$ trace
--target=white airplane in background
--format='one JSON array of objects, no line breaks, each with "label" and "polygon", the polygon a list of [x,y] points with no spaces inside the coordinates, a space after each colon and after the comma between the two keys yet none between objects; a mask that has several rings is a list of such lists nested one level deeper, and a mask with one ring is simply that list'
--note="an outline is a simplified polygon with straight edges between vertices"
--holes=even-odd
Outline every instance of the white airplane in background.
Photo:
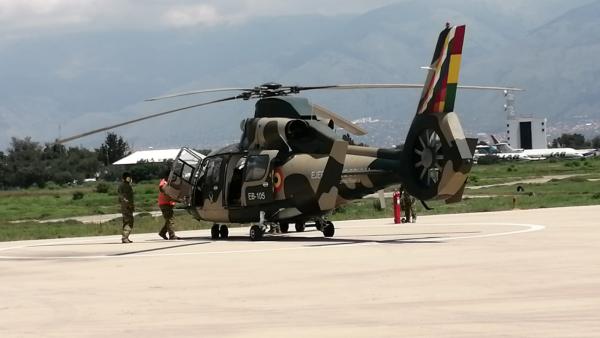
[{"label": "white airplane in background", "polygon": [[499,149],[496,145],[477,145],[476,150],[474,155],[475,159],[484,156],[491,156],[506,160],[532,160],[534,159],[526,155],[522,152],[518,152],[514,151],[514,152],[503,151]]},{"label": "white airplane in background", "polygon": [[536,149],[515,149],[505,142],[501,142],[493,135],[491,135],[495,147],[502,153],[521,153],[527,156],[531,159],[540,159],[556,157],[561,158],[580,158],[594,155],[597,149],[585,149],[579,150],[571,148],[558,148]]}]

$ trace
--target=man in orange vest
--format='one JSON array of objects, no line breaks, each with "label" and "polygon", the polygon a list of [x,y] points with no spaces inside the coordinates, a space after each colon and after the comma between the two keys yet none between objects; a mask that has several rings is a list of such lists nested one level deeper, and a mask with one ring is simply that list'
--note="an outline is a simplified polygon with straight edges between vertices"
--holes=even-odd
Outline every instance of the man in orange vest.
[{"label": "man in orange vest", "polygon": [[[164,188],[167,184],[167,180],[169,175],[169,171],[163,174],[159,184],[159,190],[158,201],[159,207],[165,220],[164,226],[162,228],[159,233],[159,236],[166,240],[168,239],[173,240],[177,240],[182,238],[175,235],[173,217],[174,219],[174,212],[173,210],[176,202],[173,200],[165,193]],[[167,232],[170,237],[167,237]]]}]

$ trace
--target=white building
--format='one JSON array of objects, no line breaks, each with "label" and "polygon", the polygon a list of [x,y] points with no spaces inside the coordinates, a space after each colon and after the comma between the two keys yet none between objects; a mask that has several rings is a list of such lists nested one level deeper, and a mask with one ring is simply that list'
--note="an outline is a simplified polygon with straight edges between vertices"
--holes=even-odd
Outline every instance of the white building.
[{"label": "white building", "polygon": [[506,102],[504,107],[507,114],[506,135],[507,143],[514,149],[547,149],[547,118],[534,118],[530,116],[518,116],[516,113],[514,104],[515,100],[514,95],[508,91],[504,91]]},{"label": "white building", "polygon": [[[137,151],[113,163],[113,165],[126,165],[135,164],[141,162],[154,163],[158,163],[170,160],[174,160],[182,149],[178,148],[177,149],[149,150]],[[189,150],[202,160],[205,156],[201,154],[191,150]],[[183,160],[191,160],[186,157],[192,156],[185,152],[184,151],[183,155]]]},{"label": "white building", "polygon": [[511,147],[517,149],[547,149],[547,118],[517,117],[507,119],[506,139]]}]

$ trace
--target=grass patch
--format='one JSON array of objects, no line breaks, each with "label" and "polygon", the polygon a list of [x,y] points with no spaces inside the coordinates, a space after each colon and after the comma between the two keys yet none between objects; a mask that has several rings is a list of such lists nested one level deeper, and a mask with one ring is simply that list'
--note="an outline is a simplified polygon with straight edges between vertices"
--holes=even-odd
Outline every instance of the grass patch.
[{"label": "grass patch", "polygon": [[[513,197],[516,197],[516,207],[522,209],[588,205],[600,204],[600,181],[588,181],[600,178],[600,157],[582,160],[562,160],[491,164],[474,166],[469,185],[485,185],[501,183],[549,175],[561,175],[576,174],[583,175],[560,180],[553,180],[544,184],[519,184],[525,191],[516,192],[517,185],[488,187],[479,189],[468,189],[465,194],[475,196],[495,196],[479,198],[467,198],[460,203],[446,204],[442,201],[432,201],[427,203],[434,209],[428,212],[417,201],[416,210],[418,215],[430,215],[437,214],[509,210],[513,208]],[[29,189],[14,191],[0,191],[0,241],[106,235],[118,235],[121,231],[121,219],[102,224],[84,224],[72,221],[47,224],[41,224],[33,221],[15,224],[8,222],[13,220],[34,219],[49,219],[88,215],[120,213],[116,193],[117,183],[99,183],[73,187],[60,187],[54,184],[45,189]],[[147,182],[134,184],[136,210],[143,213],[135,219],[134,234],[158,232],[163,223],[163,219],[150,217],[147,212],[157,210],[157,182]],[[356,201],[335,210],[329,218],[333,221],[351,219],[383,218],[392,217],[391,201],[387,199],[387,209],[379,210],[377,200],[365,199]],[[176,213],[176,230],[192,230],[209,228],[213,223],[199,222],[186,213]],[[73,200],[75,192],[80,192],[84,195],[79,199]]]},{"label": "grass patch", "polygon": [[[47,223],[29,222],[13,224],[13,223],[0,222],[0,241],[6,241],[78,237],[114,235],[120,235],[122,228],[122,220],[119,218],[106,223],[98,224],[85,224],[75,221],[70,221],[51,223]],[[133,234],[140,233],[149,233],[158,232],[164,223],[163,217],[151,217],[149,213],[135,216]],[[213,223],[203,222],[198,222],[185,212],[177,212],[175,218],[175,230],[189,230],[206,229],[211,227]]]}]

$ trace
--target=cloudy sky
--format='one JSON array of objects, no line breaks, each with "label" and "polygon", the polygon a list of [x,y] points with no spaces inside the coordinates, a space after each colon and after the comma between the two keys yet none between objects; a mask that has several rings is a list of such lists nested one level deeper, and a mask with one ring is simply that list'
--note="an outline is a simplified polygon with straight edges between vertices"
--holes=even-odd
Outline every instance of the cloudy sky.
[{"label": "cloudy sky", "polygon": [[201,1],[179,0],[8,0],[0,0],[0,33],[3,38],[21,36],[25,34],[38,34],[42,32],[71,30],[132,28],[141,29],[153,29],[176,28],[188,26],[209,26],[240,23],[251,17],[298,14],[311,14],[334,15],[358,13],[399,1],[389,0],[359,0],[331,1],[315,0],[293,1],[255,0],[219,0]]},{"label": "cloudy sky", "polygon": [[[0,39],[13,39],[33,34],[57,33],[67,31],[131,29],[174,29],[191,26],[200,27],[241,23],[252,17],[303,14],[337,15],[361,13],[375,8],[407,0],[314,0],[292,1],[270,0],[206,0],[202,1],[182,0],[0,0]],[[492,3],[497,10],[518,12],[532,6],[551,7],[566,1],[546,0],[530,0],[526,1],[506,0],[479,0],[479,2]]]},{"label": "cloudy sky", "polygon": [[[422,47],[428,49],[436,30],[422,28],[431,24],[436,27],[449,18],[471,19],[472,26],[482,28],[472,37],[477,46],[505,42],[517,32],[529,32],[590,0],[437,0],[426,2],[415,0],[307,0],[300,1],[242,0],[0,0],[0,72],[4,86],[0,93],[0,149],[6,148],[11,136],[21,137],[32,136],[37,140],[53,139],[57,134],[82,132],[90,123],[111,124],[122,114],[139,114],[146,111],[138,104],[140,100],[153,94],[261,81],[298,79],[302,81],[375,81],[370,79],[390,78],[386,68],[396,64],[398,57],[408,61]],[[376,13],[375,9],[395,3],[410,3],[408,6],[392,6],[387,20],[378,28],[380,17],[362,13]],[[414,81],[403,70],[387,81]],[[365,18],[344,29],[344,34],[337,35],[336,28],[359,17]],[[328,17],[291,17],[300,15],[320,15]],[[339,44],[335,37],[346,36]],[[399,34],[408,36],[408,40],[398,38]],[[337,108],[353,113],[346,106]],[[245,54],[239,57],[238,49],[244,50]],[[410,50],[403,46],[412,43]],[[268,20],[255,20],[266,16]]]}]

